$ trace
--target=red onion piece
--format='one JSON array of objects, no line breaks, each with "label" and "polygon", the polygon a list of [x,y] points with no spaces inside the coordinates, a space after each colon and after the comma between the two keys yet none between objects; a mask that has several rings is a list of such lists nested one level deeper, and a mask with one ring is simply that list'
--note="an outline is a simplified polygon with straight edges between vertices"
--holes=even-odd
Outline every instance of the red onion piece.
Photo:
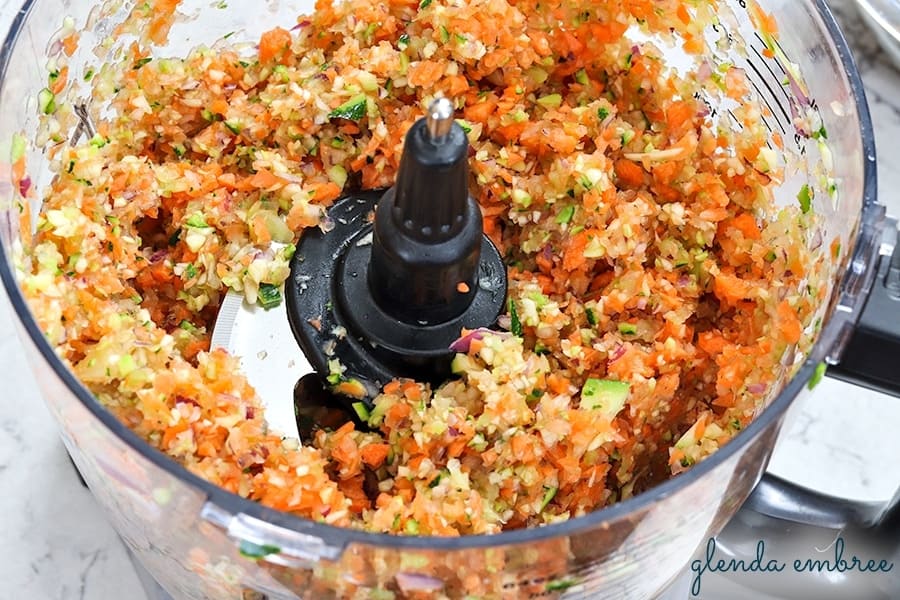
[{"label": "red onion piece", "polygon": [[768,386],[764,383],[755,383],[747,386],[747,391],[753,394],[762,394],[766,392]]},{"label": "red onion piece", "polygon": [[30,191],[32,184],[31,178],[27,176],[19,182],[19,190],[22,197],[27,197],[29,191]]},{"label": "red onion piece", "polygon": [[552,246],[548,244],[543,247],[542,252],[543,257],[548,261],[552,262],[553,258],[553,251]]},{"label": "red onion piece", "polygon": [[795,99],[805,106],[810,104],[809,98],[805,93],[796,78],[791,74],[790,69],[785,69],[787,78],[789,82],[791,90]]},{"label": "red onion piece", "polygon": [[813,251],[818,250],[823,244],[823,235],[821,229],[817,228],[814,232],[810,244],[810,249]]},{"label": "red onion piece", "polygon": [[620,358],[626,353],[626,349],[624,345],[617,345],[609,355],[609,362],[614,362]]},{"label": "red onion piece", "polygon": [[704,82],[710,79],[712,75],[712,68],[708,61],[704,60],[700,65],[697,72],[698,81]]},{"label": "red onion piece", "polygon": [[398,586],[404,594],[417,591],[426,592],[436,592],[441,590],[445,587],[443,581],[433,577],[421,574],[413,573],[398,573],[395,577]]},{"label": "red onion piece", "polygon": [[507,337],[512,334],[505,332],[500,332],[485,328],[478,328],[467,333],[452,343],[449,348],[452,352],[466,353],[469,351],[472,340],[481,340],[486,335],[496,335],[502,337]]},{"label": "red onion piece", "polygon": [[195,406],[199,408],[202,406],[194,399],[179,395],[176,395],[175,404],[185,404]]}]

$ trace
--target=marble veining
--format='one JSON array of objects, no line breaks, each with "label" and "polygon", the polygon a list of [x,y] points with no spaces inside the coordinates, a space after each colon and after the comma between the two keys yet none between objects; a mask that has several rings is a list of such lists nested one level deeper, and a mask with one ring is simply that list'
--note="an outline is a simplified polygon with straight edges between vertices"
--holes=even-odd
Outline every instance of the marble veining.
[{"label": "marble veining", "polygon": [[[0,360],[5,376],[0,399],[0,542],[0,600],[144,600],[123,545],[112,530],[87,491],[81,486],[63,449],[56,427],[38,394],[13,329],[8,301],[0,297]],[[895,431],[900,419],[900,401],[827,379],[803,402],[792,408],[790,424],[780,442],[770,467],[773,472],[822,491],[854,498],[885,500],[900,484],[900,463],[891,459],[900,456],[900,440]],[[888,205],[890,214],[900,215],[900,101],[900,74],[882,51],[850,0],[830,1],[853,48],[866,87],[876,131],[881,201]],[[0,0],[0,30],[6,31],[19,0]]]}]

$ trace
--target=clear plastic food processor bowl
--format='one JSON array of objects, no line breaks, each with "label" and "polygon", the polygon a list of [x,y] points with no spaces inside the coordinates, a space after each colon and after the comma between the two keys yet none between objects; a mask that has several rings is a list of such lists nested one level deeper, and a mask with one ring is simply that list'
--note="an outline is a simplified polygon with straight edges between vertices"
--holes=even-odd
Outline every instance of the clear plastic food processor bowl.
[{"label": "clear plastic food processor bowl", "polygon": [[[817,346],[785,367],[785,380],[767,409],[730,444],[686,473],[651,490],[597,513],[544,528],[453,539],[375,535],[308,522],[249,502],[206,483],[151,448],[108,414],[65,368],[43,338],[18,289],[13,267],[21,252],[20,226],[29,228],[20,187],[13,184],[9,158],[24,138],[28,175],[35,190],[44,190],[53,177],[47,157],[34,141],[52,134],[75,140],[75,131],[49,131],[41,123],[38,97],[47,80],[48,60],[62,60],[59,31],[64,25],[83,31],[78,51],[68,60],[74,85],[68,101],[89,102],[83,74],[98,67],[106,50],[130,44],[130,37],[111,38],[115,27],[136,3],[127,1],[27,0],[0,55],[0,234],[4,256],[0,271],[18,316],[17,322],[46,401],[60,425],[66,445],[90,487],[130,549],[167,591],[177,598],[315,598],[461,597],[474,576],[485,598],[651,598],[681,573],[697,548],[725,525],[760,479],[787,408],[850,325],[867,283],[882,209],[874,203],[874,149],[861,86],[841,36],[823,2],[811,0],[764,0],[758,5],[777,20],[782,33],[776,42],[757,32],[751,22],[748,0],[725,0],[721,22],[708,35],[723,40],[719,56],[710,60],[736,64],[745,70],[768,111],[764,120],[799,166],[778,193],[780,203],[795,203],[802,184],[814,189],[822,224],[807,240],[811,246],[839,237],[845,250],[834,264],[828,303],[822,306],[823,327]],[[232,32],[229,41],[257,41],[261,33],[277,25],[291,27],[299,14],[313,10],[312,1],[184,0],[166,46],[154,49],[154,56],[182,56],[199,44],[209,45]],[[710,105],[711,116],[726,124],[730,118],[728,105]],[[821,124],[828,140],[797,129]],[[264,559],[247,558],[247,548],[269,548]]]}]

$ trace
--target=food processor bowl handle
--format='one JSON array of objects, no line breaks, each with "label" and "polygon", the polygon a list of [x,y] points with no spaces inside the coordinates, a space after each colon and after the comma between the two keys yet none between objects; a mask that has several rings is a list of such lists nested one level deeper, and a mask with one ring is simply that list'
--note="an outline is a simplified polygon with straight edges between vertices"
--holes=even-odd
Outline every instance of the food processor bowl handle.
[{"label": "food processor bowl handle", "polygon": [[890,219],[895,226],[886,228],[886,238],[882,245],[874,283],[858,322],[839,359],[827,372],[830,376],[884,393],[900,396],[900,232],[896,228],[896,221]]}]

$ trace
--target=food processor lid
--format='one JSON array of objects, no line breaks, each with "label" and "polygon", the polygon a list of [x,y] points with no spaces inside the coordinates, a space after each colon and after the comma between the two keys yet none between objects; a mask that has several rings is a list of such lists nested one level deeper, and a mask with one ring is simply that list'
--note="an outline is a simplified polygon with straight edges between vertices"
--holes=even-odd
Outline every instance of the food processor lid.
[{"label": "food processor lid", "polygon": [[[8,246],[0,247],[0,275],[21,324],[31,341],[59,379],[76,395],[89,412],[119,438],[152,463],[205,493],[212,504],[224,513],[242,514],[288,530],[313,535],[327,542],[342,545],[352,542],[390,546],[446,550],[522,543],[564,535],[593,527],[605,521],[621,518],[700,479],[752,441],[781,416],[815,371],[814,361],[804,363],[770,406],[728,444],[687,472],[638,495],[596,512],[564,522],[528,530],[511,531],[490,535],[455,538],[402,537],[364,532],[315,523],[271,509],[228,492],[195,475],[150,446],[100,405],[91,394],[63,364],[45,339],[19,289],[12,269]],[[866,158],[863,162],[864,178],[865,212],[875,211],[875,149],[871,122],[861,81],[851,55],[834,19],[823,0],[812,0],[835,46],[849,81],[859,120],[860,133]],[[28,0],[16,17],[0,58],[0,75],[6,76],[11,50],[19,38],[33,0]],[[820,355],[827,351],[821,348],[837,336],[841,323],[829,322],[824,325],[823,334],[816,346]]]}]

